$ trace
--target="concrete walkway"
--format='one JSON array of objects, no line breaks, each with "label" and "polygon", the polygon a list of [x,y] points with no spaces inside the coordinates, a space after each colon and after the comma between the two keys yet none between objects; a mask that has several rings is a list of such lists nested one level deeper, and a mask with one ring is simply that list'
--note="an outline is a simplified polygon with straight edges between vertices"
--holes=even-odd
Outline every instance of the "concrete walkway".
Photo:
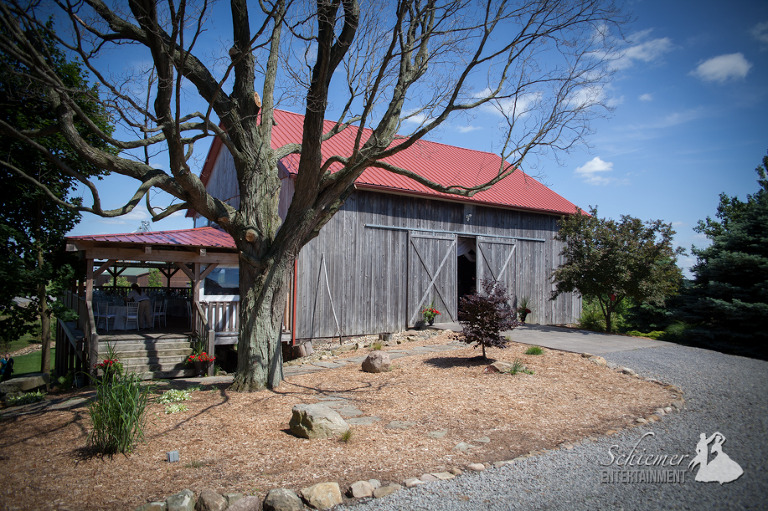
[{"label": "concrete walkway", "polygon": [[[531,324],[523,326],[504,334],[516,342],[576,353],[588,353],[599,355],[648,348],[671,346],[668,342],[636,337],[599,333],[590,331],[559,327],[536,325]],[[462,330],[461,325],[456,323],[439,324],[435,327],[459,332]]]}]

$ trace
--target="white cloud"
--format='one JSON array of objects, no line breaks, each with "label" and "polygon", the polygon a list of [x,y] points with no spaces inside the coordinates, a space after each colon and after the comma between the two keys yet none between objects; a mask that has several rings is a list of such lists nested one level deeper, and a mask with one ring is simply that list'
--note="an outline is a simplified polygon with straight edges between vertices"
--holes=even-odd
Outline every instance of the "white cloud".
[{"label": "white cloud", "polygon": [[666,37],[652,39],[648,39],[651,29],[634,34],[629,38],[631,42],[628,46],[618,49],[611,57],[612,63],[612,67],[616,69],[625,69],[631,67],[637,62],[652,62],[659,59],[665,54],[669,52],[673,49],[673,44],[670,38]]},{"label": "white cloud", "polygon": [[602,174],[613,171],[613,163],[604,161],[600,157],[596,157],[577,168],[576,167],[575,173],[589,184],[598,185],[605,185],[612,181],[612,178],[603,176]]},{"label": "white cloud", "polygon": [[414,124],[419,126],[428,122],[432,119],[426,112],[418,112],[418,110],[414,110],[410,113],[406,113],[406,118],[402,120],[404,124]]},{"label": "white cloud", "polygon": [[[479,110],[499,116],[513,117],[524,117],[534,110],[543,97],[542,93],[537,92],[533,93],[525,93],[519,94],[513,97],[496,99],[482,105]],[[475,99],[488,97],[492,92],[487,88],[473,95]]]},{"label": "white cloud", "polygon": [[761,22],[754,26],[751,31],[751,35],[760,42],[764,44],[768,44],[768,21],[764,21],[766,22]]},{"label": "white cloud", "polygon": [[735,53],[718,56],[711,58],[699,64],[691,73],[693,75],[705,81],[723,83],[731,79],[744,79],[752,66],[746,59],[742,53]]},{"label": "white cloud", "polygon": [[640,95],[638,99],[641,101],[648,102],[653,101],[653,96],[649,93],[645,93],[641,95]]},{"label": "white cloud", "polygon": [[480,127],[476,126],[471,126],[468,125],[464,126],[460,126],[456,127],[456,131],[460,133],[467,133],[481,129]]}]

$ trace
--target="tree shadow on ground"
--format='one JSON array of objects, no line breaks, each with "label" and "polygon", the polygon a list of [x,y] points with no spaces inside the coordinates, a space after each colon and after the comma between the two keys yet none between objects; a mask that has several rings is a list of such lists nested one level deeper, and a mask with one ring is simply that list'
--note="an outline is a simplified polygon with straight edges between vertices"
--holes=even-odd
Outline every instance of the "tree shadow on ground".
[{"label": "tree shadow on ground", "polygon": [[476,367],[489,365],[496,361],[494,358],[485,358],[481,355],[468,358],[446,357],[435,357],[424,360],[424,363],[439,368],[447,369],[455,367]]}]

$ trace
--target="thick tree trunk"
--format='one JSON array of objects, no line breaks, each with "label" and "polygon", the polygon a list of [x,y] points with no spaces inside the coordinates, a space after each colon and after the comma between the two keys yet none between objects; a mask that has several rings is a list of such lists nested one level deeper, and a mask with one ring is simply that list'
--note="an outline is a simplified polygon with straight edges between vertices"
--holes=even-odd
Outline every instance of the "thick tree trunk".
[{"label": "thick tree trunk", "polygon": [[[50,347],[51,339],[51,312],[47,302],[47,295],[46,282],[42,279],[37,286],[41,325],[41,341],[42,345],[41,358],[41,372],[44,374],[50,374],[50,365],[51,351]],[[37,249],[37,267],[39,271],[43,270],[45,263],[45,255],[39,242],[36,247]],[[41,229],[37,228],[36,233],[37,239],[42,236]]]},{"label": "thick tree trunk", "polygon": [[276,388],[283,379],[281,335],[282,317],[291,275],[291,263],[278,260],[261,270],[242,260],[240,266],[240,321],[238,345],[238,363],[237,372],[231,389],[237,391],[251,391]]}]

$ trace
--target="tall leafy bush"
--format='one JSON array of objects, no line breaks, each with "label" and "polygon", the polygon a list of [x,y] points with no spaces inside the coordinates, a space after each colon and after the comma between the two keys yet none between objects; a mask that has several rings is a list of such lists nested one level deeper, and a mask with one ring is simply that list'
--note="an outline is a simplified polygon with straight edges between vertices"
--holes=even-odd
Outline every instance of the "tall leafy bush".
[{"label": "tall leafy bush", "polygon": [[506,287],[501,283],[486,279],[481,283],[482,291],[464,297],[460,300],[459,315],[459,320],[463,327],[464,341],[469,344],[475,344],[482,347],[482,358],[487,358],[486,347],[492,347],[505,348],[508,343],[507,339],[500,334],[504,331],[514,329],[521,324],[516,319],[516,312],[510,304],[511,300],[507,293]]},{"label": "tall leafy bush", "polygon": [[112,379],[104,378],[97,383],[97,399],[89,405],[89,412],[93,428],[88,440],[90,445],[102,454],[126,453],[131,452],[136,443],[143,438],[145,422],[145,413],[148,402],[150,387],[141,383],[140,377],[133,372],[126,375],[115,374]]}]

